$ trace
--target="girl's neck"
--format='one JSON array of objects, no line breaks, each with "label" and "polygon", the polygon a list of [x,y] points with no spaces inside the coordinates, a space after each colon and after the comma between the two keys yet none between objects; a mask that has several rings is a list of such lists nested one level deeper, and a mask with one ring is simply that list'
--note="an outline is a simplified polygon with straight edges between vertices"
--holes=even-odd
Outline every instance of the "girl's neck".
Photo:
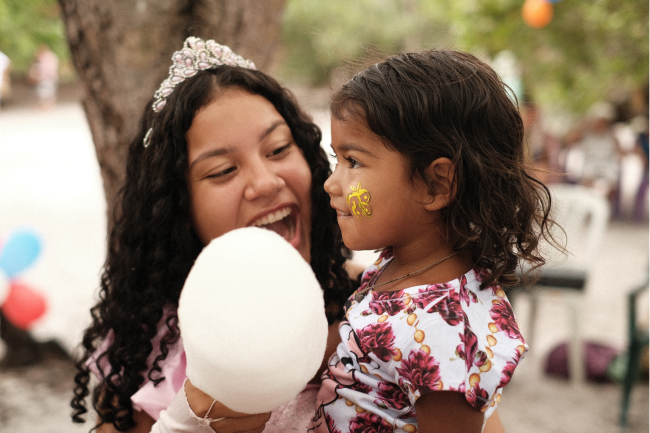
[{"label": "girl's neck", "polygon": [[[426,267],[454,253],[451,242],[444,239],[422,238],[405,245],[392,246],[393,259],[374,284],[381,284]],[[376,292],[395,291],[418,285],[443,283],[456,279],[471,269],[472,265],[470,260],[465,255],[457,254],[424,271],[374,289]]]}]

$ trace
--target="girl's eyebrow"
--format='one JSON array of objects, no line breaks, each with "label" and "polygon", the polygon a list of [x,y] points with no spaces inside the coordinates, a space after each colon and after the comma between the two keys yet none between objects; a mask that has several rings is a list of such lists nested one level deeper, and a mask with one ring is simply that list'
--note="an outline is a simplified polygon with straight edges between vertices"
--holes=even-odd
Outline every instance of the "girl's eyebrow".
[{"label": "girl's eyebrow", "polygon": [[355,151],[363,153],[371,156],[375,155],[370,151],[364,147],[351,143],[345,143],[338,146],[336,148],[340,151]]}]

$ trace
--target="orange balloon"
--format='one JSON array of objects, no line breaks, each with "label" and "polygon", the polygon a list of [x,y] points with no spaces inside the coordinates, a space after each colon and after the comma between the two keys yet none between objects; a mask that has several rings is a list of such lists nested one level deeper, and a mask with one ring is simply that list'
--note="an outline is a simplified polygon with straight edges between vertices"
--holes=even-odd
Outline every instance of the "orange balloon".
[{"label": "orange balloon", "polygon": [[10,286],[8,294],[1,308],[6,319],[19,328],[27,330],[44,314],[47,308],[47,304],[45,298],[42,294],[25,284],[19,282],[13,281]]},{"label": "orange balloon", "polygon": [[525,23],[532,28],[541,28],[549,24],[553,16],[553,5],[547,0],[525,0],[525,1],[522,7],[522,16]]}]

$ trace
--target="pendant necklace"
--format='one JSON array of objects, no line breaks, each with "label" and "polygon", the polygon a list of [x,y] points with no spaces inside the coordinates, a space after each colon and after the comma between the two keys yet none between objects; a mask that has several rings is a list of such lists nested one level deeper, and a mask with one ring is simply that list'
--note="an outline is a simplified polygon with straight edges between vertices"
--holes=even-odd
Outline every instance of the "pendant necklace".
[{"label": "pendant necklace", "polygon": [[[408,277],[418,274],[427,270],[445,261],[446,260],[459,254],[459,252],[455,252],[437,261],[422,268],[386,282],[378,284],[370,284],[362,290],[358,291],[355,295],[355,301],[360,302],[364,298],[367,292],[377,287],[383,286]],[[382,271],[376,274],[371,281],[376,281],[379,277],[382,272],[391,264],[394,259],[393,257],[383,268]]]}]

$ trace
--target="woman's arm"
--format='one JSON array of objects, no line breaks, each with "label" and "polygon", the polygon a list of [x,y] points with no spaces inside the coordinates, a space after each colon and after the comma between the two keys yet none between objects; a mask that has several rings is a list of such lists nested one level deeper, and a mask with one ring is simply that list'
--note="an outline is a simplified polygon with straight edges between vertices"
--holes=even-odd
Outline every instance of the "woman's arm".
[{"label": "woman's arm", "polygon": [[425,394],[416,401],[415,407],[419,433],[480,433],[483,424],[484,414],[470,406],[462,393],[454,391],[436,391]]},{"label": "woman's arm", "polygon": [[[133,417],[136,424],[135,428],[129,429],[127,433],[149,433],[154,423],[153,419],[150,415],[143,411],[134,411]],[[96,430],[99,433],[119,433],[112,424],[104,424]],[[99,418],[97,422],[100,422]]]}]

